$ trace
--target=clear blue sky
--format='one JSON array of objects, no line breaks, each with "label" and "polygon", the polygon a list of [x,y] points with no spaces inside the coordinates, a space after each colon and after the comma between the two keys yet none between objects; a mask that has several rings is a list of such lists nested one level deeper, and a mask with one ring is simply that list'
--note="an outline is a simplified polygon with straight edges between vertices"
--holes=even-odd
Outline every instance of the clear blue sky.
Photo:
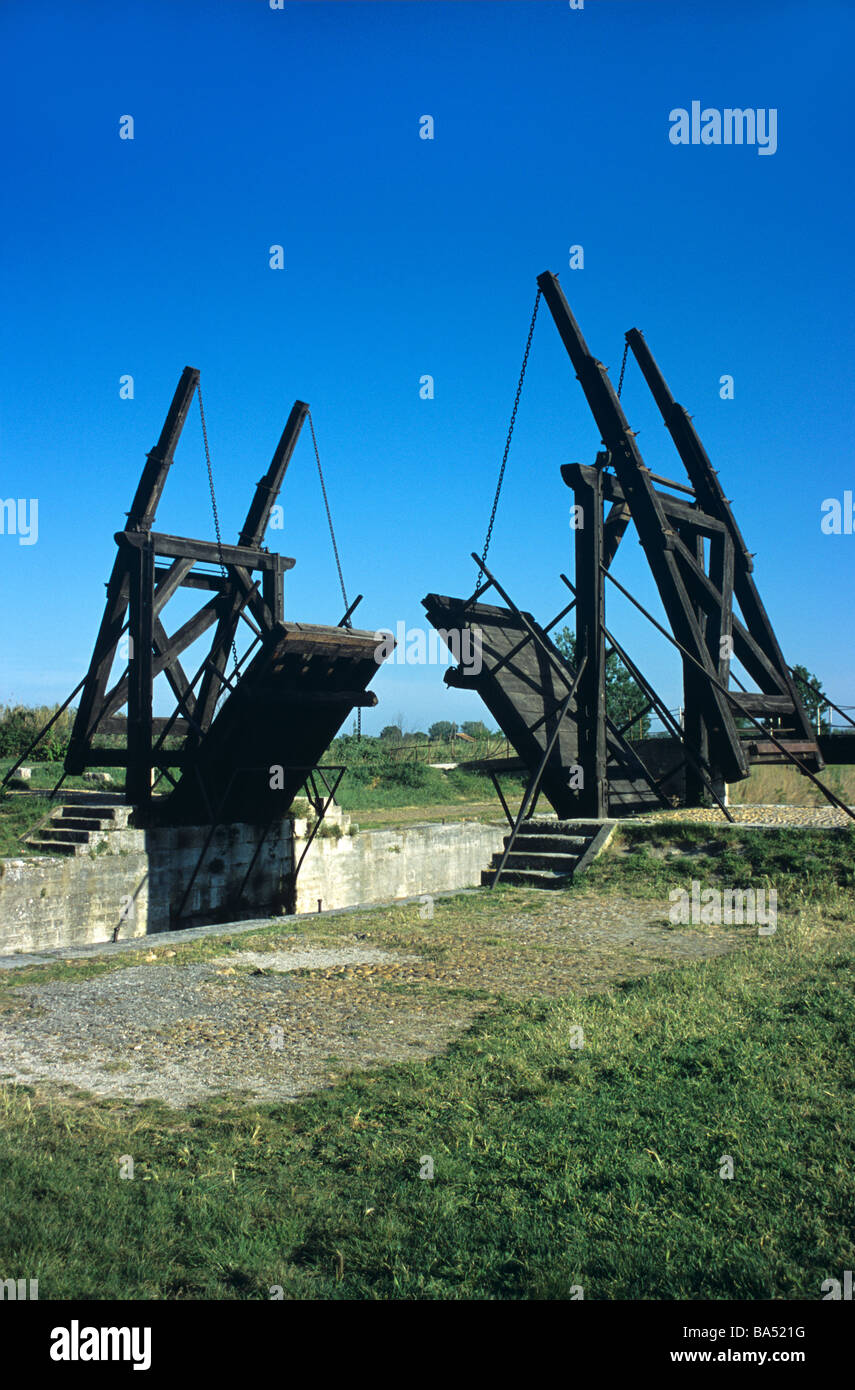
[{"label": "clear blue sky", "polygon": [[[804,661],[842,704],[855,704],[851,617],[854,535],[822,535],[820,503],[853,487],[851,58],[855,16],[847,3],[776,0],[587,0],[581,12],[564,3],[297,3],[274,12],[266,0],[5,1],[1,7],[3,153],[3,364],[0,379],[0,498],[39,498],[38,543],[1,535],[2,637],[1,701],[48,702],[64,697],[86,669],[123,516],[185,363],[201,369],[224,539],[233,541],[295,397],[311,402],[350,592],[364,591],[360,626],[420,625],[425,592],[469,593],[475,577],[468,553],[482,545],[539,271],[556,270],[593,351],[618,373],[625,328],[643,328],[677,398],[691,410],[756,557],[756,577],[789,661]],[[538,325],[491,557],[515,599],[545,622],[562,604],[558,572],[573,564],[561,462],[592,462],[599,440],[546,308]],[[298,558],[285,590],[289,618],[337,623],[342,608],[307,431],[285,482],[286,529],[268,532],[268,545]],[[476,698],[445,690],[439,669],[395,666],[374,680],[382,704],[365,726],[482,717]],[[698,99],[703,106],[777,109],[778,149],[671,145],[668,112]],[[157,519],[158,529],[213,537],[200,431],[194,406]],[[610,598],[609,623],[675,707],[680,701],[678,664],[619,597]],[[680,463],[632,365],[623,398],[650,466],[673,476]],[[656,608],[653,586],[634,539],[616,564],[616,574]],[[269,269],[268,247],[285,246],[285,270]],[[135,400],[119,400],[119,377],[134,376]],[[570,245],[584,245],[584,270],[568,268]],[[735,399],[719,399],[721,374],[734,375]],[[119,140],[119,119],[134,116],[135,140]],[[419,139],[419,117],[434,117],[435,140]],[[422,375],[435,377],[435,400],[419,399]]]}]

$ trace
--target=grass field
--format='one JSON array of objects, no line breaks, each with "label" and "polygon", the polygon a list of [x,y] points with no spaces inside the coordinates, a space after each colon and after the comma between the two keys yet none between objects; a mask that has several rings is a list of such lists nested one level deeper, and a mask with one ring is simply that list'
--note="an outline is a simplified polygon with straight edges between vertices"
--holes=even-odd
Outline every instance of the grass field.
[{"label": "grass field", "polygon": [[[292,1105],[247,1105],[226,1097],[184,1112],[9,1086],[1,1093],[0,1162],[4,1176],[0,1247],[3,1275],[39,1279],[40,1298],[268,1298],[279,1285],[287,1299],[485,1299],[594,1299],[819,1299],[821,1281],[854,1267],[854,1201],[855,849],[849,836],[739,832],[739,841],[691,827],[670,842],[663,827],[636,828],[590,872],[584,890],[650,896],[697,875],[707,884],[756,882],[763,873],[778,887],[784,918],[773,937],[747,936],[738,953],[595,993],[514,1002],[505,997],[445,1054],[430,1060],[354,1075],[321,1094]],[[425,949],[442,950],[442,935],[479,913],[503,913],[513,891],[438,902],[436,923],[425,924]],[[129,1153],[136,1161],[134,1181],[119,1178],[119,1159]],[[730,1155],[734,1178],[719,1176]]]},{"label": "grass field", "polygon": [[[828,804],[827,800],[813,784],[793,766],[757,766],[751,769],[750,777],[729,787],[730,801],[735,804],[774,804],[804,806],[823,806]],[[855,766],[829,765],[818,776],[846,804],[855,806]]]}]

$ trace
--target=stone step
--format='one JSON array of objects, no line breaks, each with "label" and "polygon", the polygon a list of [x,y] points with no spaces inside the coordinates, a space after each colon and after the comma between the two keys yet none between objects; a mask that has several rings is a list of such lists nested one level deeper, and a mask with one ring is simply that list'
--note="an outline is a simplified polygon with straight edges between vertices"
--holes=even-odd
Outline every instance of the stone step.
[{"label": "stone step", "polygon": [[132,809],[123,792],[92,791],[82,790],[63,790],[62,794],[64,805],[72,805],[76,807],[114,807]]},{"label": "stone step", "polygon": [[[579,858],[578,854],[538,853],[514,849],[508,857],[506,871],[520,869],[550,870],[558,873],[572,875]],[[498,853],[492,860],[493,867],[497,868],[502,858]]]},{"label": "stone step", "polygon": [[589,838],[597,832],[603,824],[611,824],[613,819],[608,817],[601,819],[587,818],[567,819],[562,820],[541,818],[524,821],[519,831],[519,835],[549,835],[562,834],[584,836]]},{"label": "stone step", "polygon": [[[520,852],[531,853],[563,853],[577,856],[585,850],[593,837],[558,834],[554,835],[539,834],[537,835],[518,835],[513,853]],[[511,836],[504,836],[504,842],[506,847]]]},{"label": "stone step", "polygon": [[89,844],[89,829],[60,829],[52,825],[39,828],[35,834],[35,838],[48,843]]},{"label": "stone step", "polygon": [[[514,885],[550,889],[568,888],[572,885],[572,874],[557,874],[544,871],[528,869],[505,869],[500,882]],[[493,879],[493,870],[482,871],[482,886],[491,886]]]},{"label": "stone step", "polygon": [[81,822],[95,830],[127,829],[133,809],[129,804],[118,801],[104,801],[103,794],[83,793],[88,799],[84,801],[77,800],[74,793],[70,793],[64,803],[52,811],[52,822],[59,826],[72,823],[78,828]]},{"label": "stone step", "polygon": [[[528,821],[520,828],[501,878],[502,882],[540,888],[571,887],[575,877],[586,870],[591,857],[601,853],[610,840],[617,822],[610,817],[600,820],[580,818],[576,820],[548,820]],[[491,887],[502,858],[501,852],[493,855],[490,868],[482,872],[482,885]],[[506,850],[511,836],[504,836]]]},{"label": "stone step", "polygon": [[[106,831],[116,828],[116,823],[109,819],[91,816],[74,816],[67,813],[52,817],[51,828],[62,830],[79,830],[87,832]],[[70,809],[63,807],[61,811],[66,812]]]},{"label": "stone step", "polygon": [[26,837],[26,843],[34,850],[48,855],[76,856],[80,851],[80,846],[72,843],[61,842],[43,842],[36,836]]}]

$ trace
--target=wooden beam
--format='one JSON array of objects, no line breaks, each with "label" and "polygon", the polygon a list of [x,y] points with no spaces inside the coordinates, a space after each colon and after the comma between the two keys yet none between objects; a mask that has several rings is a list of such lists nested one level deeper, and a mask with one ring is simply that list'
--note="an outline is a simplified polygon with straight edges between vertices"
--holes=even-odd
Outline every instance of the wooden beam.
[{"label": "wooden beam", "polygon": [[[98,731],[99,735],[122,736],[127,736],[128,722],[125,717],[117,716],[104,717],[100,722]],[[159,735],[169,726],[170,732],[182,737],[186,734],[190,727],[184,719],[171,720],[163,717],[154,717],[151,722],[153,733]]]},{"label": "wooden beam", "polygon": [[[228,588],[228,580],[220,574],[216,575],[202,572],[196,573],[191,570],[181,581],[181,587],[192,589],[210,591],[221,593]],[[173,567],[155,566],[155,580],[158,585],[170,574]],[[178,560],[172,564],[183,564],[188,562]],[[191,565],[196,561],[189,561]]]},{"label": "wooden beam", "polygon": [[[195,709],[195,695],[190,687],[190,683],[177,654],[172,652],[162,669],[179,705],[188,719],[192,720]],[[170,640],[159,619],[155,619],[154,628],[154,652],[157,657],[169,652]]]},{"label": "wooden beam", "polygon": [[131,638],[128,683],[128,754],[126,790],[129,801],[136,805],[146,805],[151,797],[153,615],[154,583],[154,559],[153,548],[150,541],[135,549],[129,567],[129,633]]},{"label": "wooden beam", "polygon": [[763,693],[747,692],[732,692],[730,697],[733,704],[738,710],[760,716],[764,714],[777,715],[792,713],[794,708],[789,696]]},{"label": "wooden beam", "polygon": [[[786,688],[780,673],[765,654],[753,636],[734,614],[731,619],[734,651],[753,679],[762,686],[770,684],[774,686],[774,693],[784,693]],[[692,592],[711,615],[720,615],[723,603],[723,597],[710,578],[698,564],[696,559],[680,539],[676,538],[675,551],[684,567],[684,578]]]},{"label": "wooden beam", "polygon": [[[620,482],[674,635],[712,677],[716,674],[673,550],[678,539],[660,502],[623,410],[602,363],[592,356],[555,275],[544,273],[537,280],[573,365]],[[701,695],[709,729],[715,731],[727,780],[742,780],[749,770],[727,700],[716,685],[709,683]]]},{"label": "wooden beam", "polygon": [[149,452],[128,516],[128,530],[150,531],[174,455],[200,376],[198,369],[185,367],[177,387],[158,441],[153,450]]},{"label": "wooden beam", "polygon": [[[294,559],[271,553],[265,550],[235,546],[218,546],[216,542],[212,542],[152,532],[151,537],[157,556],[175,558],[191,558],[195,561],[218,565],[222,562],[225,566],[239,565],[249,570],[276,570],[281,566],[285,569],[293,568],[296,563]],[[139,533],[125,531],[116,533],[115,539],[119,546],[138,547],[142,539]]]},{"label": "wooden beam", "polygon": [[240,534],[238,546],[256,548],[262,543],[269,520],[270,513],[281,488],[287,468],[309,409],[307,404],[298,400],[294,404],[266,474],[259,482]]},{"label": "wooden beam", "polygon": [[[657,490],[654,492],[666,516],[680,524],[689,525],[696,529],[702,534],[712,536],[724,533],[726,529],[724,523],[691,504]],[[604,494],[608,501],[625,502],[625,496],[619,481],[613,474],[605,473],[603,482]]]},{"label": "wooden beam", "polygon": [[608,801],[605,692],[604,587],[603,570],[603,507],[602,472],[599,468],[577,465],[574,471],[574,496],[582,511],[583,525],[575,530],[576,664],[578,673],[576,703],[578,738],[578,760],[582,770],[582,786],[579,790],[579,814],[597,819],[608,814]]},{"label": "wooden beam", "polygon": [[184,584],[195,562],[190,558],[175,559],[170,567],[166,570],[155,567],[155,580],[154,613],[156,617],[179,587]]},{"label": "wooden beam", "polygon": [[[218,596],[211,600],[168,639],[169,647],[155,656],[152,663],[152,673],[153,679],[184,650],[216,622],[222,605],[222,598]],[[127,679],[122,679],[105,698],[103,712],[105,717],[113,714],[127,702],[129,691]]]},{"label": "wooden beam", "polygon": [[[247,571],[239,567],[229,567],[229,576],[233,583],[233,591],[225,599],[200,685],[196,708],[197,731],[191,736],[190,743],[195,747],[207,731],[213,719],[223,687],[223,678],[241,613],[257,590]],[[262,609],[267,612],[262,600]]]},{"label": "wooden beam", "polygon": [[[72,731],[65,763],[66,772],[74,774],[81,772],[86,765],[87,751],[100,715],[103,711],[103,702],[117,647],[124,628],[129,598],[127,557],[119,553],[115,559],[107,589],[105,608]],[[128,530],[145,532],[151,526],[199,378],[198,369],[185,367],[177,387],[157,444],[149,454],[128,515]]]},{"label": "wooden beam", "polygon": [[[698,763],[685,765],[685,799],[687,807],[704,805],[706,785],[700,771],[701,766],[709,766],[710,754],[709,728],[706,721],[704,696],[705,676],[692,661],[682,657],[685,744],[696,753]],[[711,645],[711,634],[721,630],[722,604],[709,612],[701,601],[695,604],[695,615],[708,649]],[[704,539],[702,534],[685,524],[680,525],[680,538],[687,551],[693,555],[697,569],[704,573]],[[717,636],[714,665],[718,667]]]},{"label": "wooden beam", "polygon": [[631,513],[628,505],[624,502],[613,502],[604,520],[603,527],[603,540],[602,547],[603,563],[607,569],[611,566],[622,540],[631,521]]},{"label": "wooden beam", "polygon": [[811,737],[810,721],[794,683],[752,575],[753,561],[716,473],[695,429],[689,414],[674,398],[641,332],[633,328],[625,336],[640,367],[685,467],[699,502],[708,513],[720,517],[729,532],[734,548],[734,593],[749,633],[779,674],[782,687],[792,700],[798,724],[805,738]]}]

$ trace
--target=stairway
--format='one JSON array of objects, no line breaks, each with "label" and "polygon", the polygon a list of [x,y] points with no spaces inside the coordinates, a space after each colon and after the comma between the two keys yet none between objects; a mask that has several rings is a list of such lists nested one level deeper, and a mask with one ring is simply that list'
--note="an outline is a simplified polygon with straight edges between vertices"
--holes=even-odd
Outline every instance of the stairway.
[{"label": "stairway", "polygon": [[52,811],[49,822],[34,829],[26,838],[26,843],[32,848],[43,853],[71,856],[80,856],[95,853],[99,844],[104,844],[111,832],[127,830],[132,808],[121,793],[87,792],[67,792],[66,800]]},{"label": "stairway", "polygon": [[[502,883],[550,889],[569,887],[580,874],[584,873],[610,840],[617,822],[613,820],[531,820],[523,822],[501,878]],[[492,886],[496,870],[501,862],[502,854],[494,854],[490,868],[482,872],[482,886]],[[506,835],[504,843],[506,848],[510,838]]]}]

